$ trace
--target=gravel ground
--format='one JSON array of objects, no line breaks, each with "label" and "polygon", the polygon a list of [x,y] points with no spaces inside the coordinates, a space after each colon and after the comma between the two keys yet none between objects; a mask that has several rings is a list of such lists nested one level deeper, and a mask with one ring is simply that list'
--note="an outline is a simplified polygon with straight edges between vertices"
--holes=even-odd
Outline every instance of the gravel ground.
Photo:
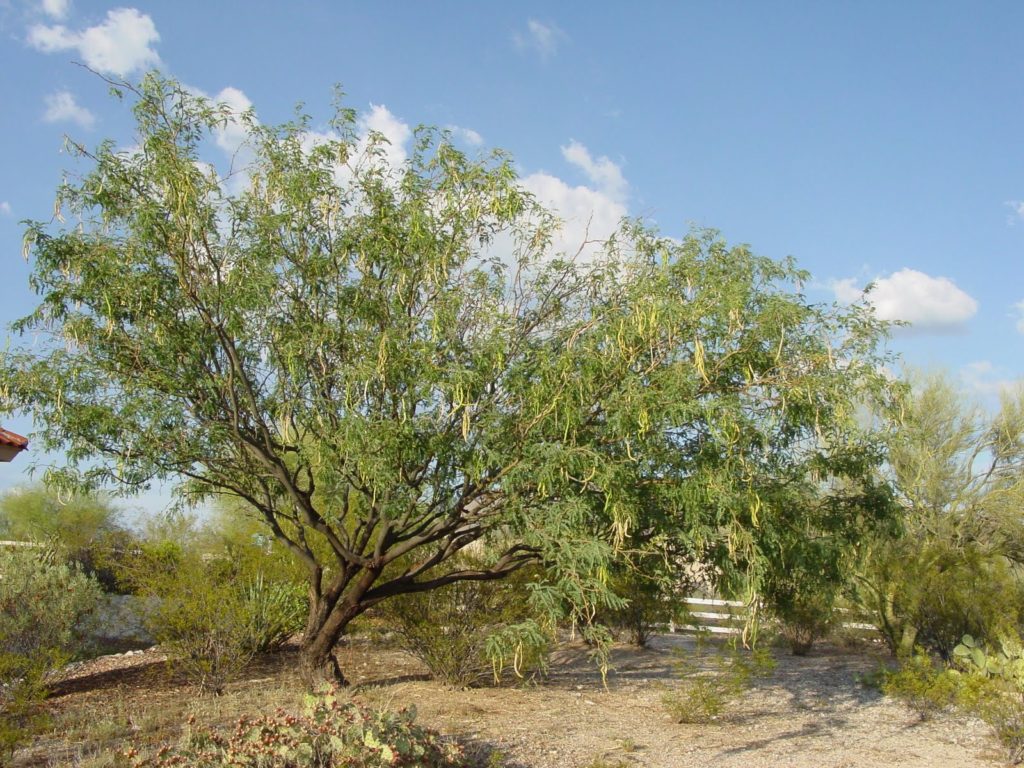
[{"label": "gravel ground", "polygon": [[756,681],[750,692],[710,725],[684,725],[671,721],[660,699],[679,684],[675,671],[675,650],[693,643],[676,635],[656,638],[648,650],[617,648],[605,690],[582,648],[568,648],[557,654],[550,678],[541,685],[451,692],[429,680],[396,679],[366,686],[359,695],[384,701],[416,703],[420,720],[487,750],[504,753],[513,768],[614,768],[618,766],[748,768],[866,768],[876,766],[918,766],[922,768],[965,768],[1003,765],[1000,749],[980,722],[943,715],[922,724],[911,710],[859,682],[860,677],[877,670],[884,654],[825,645],[804,659],[779,652],[775,672],[767,679]]},{"label": "gravel ground", "polygon": [[[455,691],[429,679],[420,663],[400,651],[355,641],[339,649],[339,661],[352,682],[351,696],[371,705],[416,705],[419,721],[462,741],[486,768],[600,768],[710,766],[717,768],[872,768],[876,766],[963,768],[1003,766],[1002,751],[982,723],[945,714],[921,723],[912,711],[860,682],[889,658],[878,649],[823,645],[804,659],[777,652],[777,669],[767,678],[755,680],[750,691],[709,725],[686,725],[671,720],[661,698],[682,685],[676,672],[680,651],[693,651],[693,639],[668,634],[654,638],[650,648],[616,647],[605,687],[584,646],[567,644],[554,655],[549,676],[540,683]],[[98,713],[114,697],[123,702],[169,695],[186,700],[194,694],[161,672],[163,655],[155,649],[100,658],[68,670],[55,697],[54,706],[86,708]],[[244,680],[232,685],[243,698],[252,685],[291,691],[296,659],[294,649],[265,659]],[[25,753],[26,765],[55,765],[43,742]]]}]

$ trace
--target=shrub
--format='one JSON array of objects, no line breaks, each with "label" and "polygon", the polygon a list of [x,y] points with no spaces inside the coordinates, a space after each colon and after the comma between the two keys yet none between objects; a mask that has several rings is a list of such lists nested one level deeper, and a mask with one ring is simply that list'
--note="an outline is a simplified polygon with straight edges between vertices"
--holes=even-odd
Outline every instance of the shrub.
[{"label": "shrub", "polygon": [[776,607],[775,614],[780,621],[781,633],[788,643],[793,655],[804,656],[809,653],[815,641],[827,637],[831,632],[835,624],[835,604],[834,595],[826,593],[799,595],[782,605]]},{"label": "shrub", "polygon": [[254,652],[249,645],[250,627],[236,589],[232,585],[195,581],[201,574],[183,570],[162,585],[166,589],[150,596],[145,616],[146,627],[168,655],[170,665],[182,673],[202,690],[220,694],[228,682],[236,677],[252,658]]},{"label": "shrub", "polygon": [[775,662],[769,651],[761,647],[748,654],[736,648],[731,648],[726,652],[719,652],[705,658],[702,645],[698,645],[698,649],[692,656],[684,657],[677,663],[677,669],[682,679],[681,689],[665,694],[661,700],[667,712],[676,723],[706,724],[717,720],[729,705],[748,690],[754,678],[768,676],[775,667]]},{"label": "shrub", "polygon": [[[652,576],[642,567],[621,571],[613,577],[611,586],[616,595],[627,600],[622,607],[602,611],[597,620],[617,629],[627,630],[631,643],[644,648],[651,635],[659,626],[673,622],[682,623],[687,621],[687,610],[680,596],[686,594],[692,587],[678,571],[668,580]],[[656,568],[651,568],[652,573],[658,572]]]},{"label": "shrub", "polygon": [[303,588],[295,583],[268,581],[260,572],[242,587],[241,595],[247,629],[246,647],[255,653],[263,653],[277,649],[302,628],[308,612],[307,598]]},{"label": "shrub", "polygon": [[1005,637],[995,649],[988,650],[971,636],[965,636],[961,644],[954,649],[954,656],[964,671],[958,698],[962,707],[988,724],[1006,751],[1008,761],[1014,765],[1024,762],[1024,647],[1017,637]]},{"label": "shrub", "polygon": [[438,589],[391,598],[382,605],[380,614],[394,628],[399,646],[423,662],[436,678],[450,685],[465,687],[478,684],[490,676],[499,681],[504,670],[511,667],[515,675],[521,678],[545,670],[549,647],[549,636],[534,619],[529,607],[525,586],[530,574],[521,572],[500,581],[460,581]]},{"label": "shrub", "polygon": [[352,768],[380,768],[401,765],[423,768],[457,768],[465,765],[460,746],[444,741],[437,732],[415,724],[415,710],[403,710],[394,713],[383,710],[372,711],[351,703],[340,703],[334,688],[307,698],[306,712],[297,716],[278,711],[277,715],[239,720],[233,732],[227,735],[204,729],[193,730],[179,748],[164,747],[154,758],[143,758],[133,749],[127,755],[133,768],[167,768],[186,765],[198,768],[326,768],[330,766],[348,766]]},{"label": "shrub", "polygon": [[40,722],[42,714],[40,706],[52,674],[81,651],[85,620],[100,598],[99,586],[78,568],[37,552],[0,550],[0,754],[8,752]]},{"label": "shrub", "polygon": [[958,700],[959,682],[956,674],[941,665],[936,665],[932,657],[924,650],[919,648],[911,656],[904,658],[897,670],[882,672],[881,690],[885,694],[901,700],[917,713],[922,721],[955,704]]},{"label": "shrub", "polygon": [[255,654],[276,648],[300,628],[306,612],[305,598],[291,585],[268,581],[258,574],[252,579],[240,581],[231,561],[215,558],[208,560],[173,543],[158,542],[144,546],[141,554],[131,567],[128,577],[138,592],[147,599],[144,620],[145,628],[167,652],[170,664],[205,691],[220,693],[228,682],[239,674]]}]

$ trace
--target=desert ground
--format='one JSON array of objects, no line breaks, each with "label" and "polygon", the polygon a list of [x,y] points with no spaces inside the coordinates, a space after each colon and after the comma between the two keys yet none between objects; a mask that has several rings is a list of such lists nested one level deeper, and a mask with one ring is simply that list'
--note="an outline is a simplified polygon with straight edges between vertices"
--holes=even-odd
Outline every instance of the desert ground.
[{"label": "desert ground", "polygon": [[[944,714],[923,722],[903,704],[885,697],[867,682],[888,657],[879,647],[824,644],[802,659],[776,648],[777,667],[711,723],[692,725],[673,722],[661,699],[679,685],[678,654],[693,651],[694,639],[678,635],[659,635],[645,649],[616,645],[605,682],[582,644],[566,643],[554,653],[548,675],[543,679],[456,691],[430,679],[421,664],[401,651],[354,638],[339,649],[338,656],[352,683],[347,695],[370,706],[416,706],[418,720],[463,743],[473,763],[490,768],[598,768],[703,766],[757,768],[846,768],[880,766],[964,768],[1002,765],[1001,751],[979,722]],[[303,694],[295,670],[294,647],[261,659],[221,697],[201,696],[169,672],[158,649],[103,657],[75,667],[58,686],[51,701],[53,728],[15,756],[15,766],[77,765],[86,768],[114,765],[115,752],[133,744],[146,746],[178,738],[190,713],[199,721],[226,726],[241,715],[298,707]]]}]

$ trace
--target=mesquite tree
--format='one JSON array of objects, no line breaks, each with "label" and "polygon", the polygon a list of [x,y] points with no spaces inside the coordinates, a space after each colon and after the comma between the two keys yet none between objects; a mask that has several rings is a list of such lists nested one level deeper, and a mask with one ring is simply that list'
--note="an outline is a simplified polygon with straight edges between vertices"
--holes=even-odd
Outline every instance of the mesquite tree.
[{"label": "mesquite tree", "polygon": [[[438,132],[420,129],[407,162],[391,167],[383,136],[359,137],[354,113],[339,109],[327,133],[313,133],[306,118],[273,128],[234,114],[155,74],[130,87],[139,134],[132,149],[75,147],[88,169],[60,188],[58,206],[74,225],[31,223],[26,240],[40,306],[13,326],[34,345],[4,353],[0,385],[7,407],[32,414],[39,446],[63,452],[68,464],[49,476],[50,483],[140,489],[157,479],[173,482],[190,501],[223,493],[246,500],[308,570],[311,604],[302,657],[311,673],[338,673],[330,652],[350,621],[381,600],[462,580],[500,578],[529,562],[543,562],[550,577],[531,596],[541,605],[569,604],[584,612],[604,597],[608,559],[650,546],[757,572],[757,533],[771,509],[760,501],[759,488],[811,470],[859,477],[875,459],[871,437],[857,428],[853,410],[861,398],[884,390],[876,350],[879,328],[866,311],[810,306],[798,291],[805,276],[791,265],[760,258],[704,232],[673,241],[629,221],[611,241],[578,253],[552,253],[552,233],[559,223],[523,190],[503,154],[467,159]],[[208,147],[228,120],[240,120],[248,134],[244,163],[228,181],[208,162]],[[467,569],[454,554],[481,540],[484,563]]]}]

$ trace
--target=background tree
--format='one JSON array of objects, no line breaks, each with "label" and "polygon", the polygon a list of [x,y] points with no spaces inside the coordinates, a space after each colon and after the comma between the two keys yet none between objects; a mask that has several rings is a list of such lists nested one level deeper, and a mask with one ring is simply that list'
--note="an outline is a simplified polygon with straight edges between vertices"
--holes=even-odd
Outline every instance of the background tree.
[{"label": "background tree", "polygon": [[894,505],[890,486],[884,482],[865,482],[852,489],[845,482],[833,487],[809,479],[805,482],[781,488],[772,501],[780,507],[780,513],[771,517],[772,527],[761,536],[765,559],[761,590],[767,612],[781,622],[781,629],[795,655],[806,655],[816,640],[828,635],[838,618],[836,611],[838,601],[847,590],[864,557],[865,542],[872,539],[882,541],[896,532],[897,510]]},{"label": "background tree", "polygon": [[994,640],[1003,629],[1019,629],[1024,603],[1020,566],[1023,554],[1024,528],[1020,512],[1024,504],[1024,390],[1003,393],[999,412],[987,413],[943,376],[935,375],[914,380],[912,396],[907,403],[901,429],[893,435],[889,464],[890,478],[901,507],[902,535],[875,540],[858,583],[860,598],[872,614],[894,652],[909,653],[917,643],[948,657],[964,634]]},{"label": "background tree", "polygon": [[[808,304],[797,289],[807,275],[701,232],[676,242],[629,221],[596,255],[551,253],[554,219],[523,191],[503,154],[470,161],[437,132],[421,129],[407,163],[389,168],[380,135],[361,141],[352,111],[338,110],[328,137],[313,138],[306,118],[273,128],[242,117],[249,136],[245,184],[228,186],[204,160],[207,141],[232,115],[172,82],[150,75],[133,92],[138,150],[76,148],[90,169],[60,189],[59,208],[77,220],[65,229],[32,223],[27,239],[40,306],[14,328],[49,340],[2,357],[0,391],[35,418],[43,449],[64,451],[69,465],[47,478],[56,485],[140,489],[156,478],[170,478],[189,501],[227,494],[246,500],[307,570],[310,602],[303,657],[309,674],[340,674],[330,652],[351,620],[387,597],[437,588],[457,581],[501,578],[530,562],[542,561],[551,581],[530,585],[537,606],[573,605],[585,620],[609,594],[604,574],[615,553],[644,549],[649,538],[671,539],[688,558],[711,558],[734,577],[758,572],[757,532],[773,509],[759,501],[762,486],[812,470],[857,479],[879,459],[874,440],[853,419],[855,403],[884,393],[876,347],[880,329],[862,306],[843,311]],[[453,556],[480,539],[491,543],[489,561],[465,568]]]},{"label": "background tree", "polygon": [[116,589],[116,569],[124,554],[133,544],[133,535],[123,524],[121,511],[106,495],[86,493],[58,493],[41,486],[11,489],[0,497],[0,539],[37,542],[59,551],[60,557],[77,563],[109,590]]},{"label": "background tree", "polygon": [[121,531],[120,512],[108,499],[93,495],[71,494],[62,496],[39,486],[9,490],[0,497],[0,537],[11,540],[40,542],[58,545],[72,553],[87,550],[101,542],[104,538]]}]

